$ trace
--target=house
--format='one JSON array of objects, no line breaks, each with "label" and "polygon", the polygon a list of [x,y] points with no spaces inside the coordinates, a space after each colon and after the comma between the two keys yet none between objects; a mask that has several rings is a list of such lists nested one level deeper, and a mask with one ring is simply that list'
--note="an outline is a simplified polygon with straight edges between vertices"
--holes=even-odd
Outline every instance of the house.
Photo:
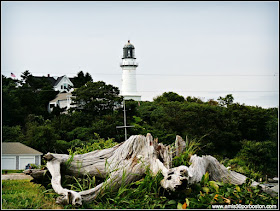
[{"label": "house", "polygon": [[70,89],[74,87],[74,86],[72,81],[65,75],[64,76],[58,77],[55,84],[54,85],[54,90],[57,91],[62,92],[67,91],[65,92],[73,91]]},{"label": "house", "polygon": [[49,113],[51,113],[54,107],[65,108],[66,108],[67,111],[70,107],[73,107],[73,105],[71,105],[72,100],[71,99],[72,95],[71,93],[74,89],[73,78],[70,78],[65,75],[60,77],[55,77],[57,76],[51,77],[50,77],[49,73],[47,77],[35,76],[33,76],[37,79],[40,79],[45,78],[48,80],[49,80],[55,91],[59,91],[60,92],[54,99],[50,101],[47,108]]},{"label": "house", "polygon": [[2,142],[2,160],[1,167],[2,165],[2,170],[23,170],[28,163],[36,164],[37,165],[41,165],[41,155],[43,155],[44,154],[40,152],[19,142]]},{"label": "house", "polygon": [[[65,75],[60,77],[53,76],[55,77],[50,77],[49,73],[47,77],[44,77],[45,78],[50,81],[55,91],[64,92],[69,92],[73,91],[74,84],[73,83],[73,78],[69,78]],[[39,76],[34,76],[34,78],[38,79],[42,79],[43,77]]]},{"label": "house", "polygon": [[72,107],[73,107],[75,106],[71,105],[72,99],[71,101],[72,93],[70,92],[68,93],[59,93],[56,97],[56,98],[50,101],[48,105],[48,111],[49,113],[52,112],[53,108],[56,107],[62,108],[66,108],[66,110],[67,110]]}]

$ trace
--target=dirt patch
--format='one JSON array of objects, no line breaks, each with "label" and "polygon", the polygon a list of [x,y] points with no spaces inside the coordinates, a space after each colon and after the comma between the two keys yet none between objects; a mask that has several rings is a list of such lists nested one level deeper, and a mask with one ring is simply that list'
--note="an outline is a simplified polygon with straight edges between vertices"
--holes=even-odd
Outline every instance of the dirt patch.
[{"label": "dirt patch", "polygon": [[1,179],[4,180],[16,180],[29,179],[29,180],[33,179],[30,175],[26,175],[23,173],[9,173],[11,174],[7,174],[1,175]]}]

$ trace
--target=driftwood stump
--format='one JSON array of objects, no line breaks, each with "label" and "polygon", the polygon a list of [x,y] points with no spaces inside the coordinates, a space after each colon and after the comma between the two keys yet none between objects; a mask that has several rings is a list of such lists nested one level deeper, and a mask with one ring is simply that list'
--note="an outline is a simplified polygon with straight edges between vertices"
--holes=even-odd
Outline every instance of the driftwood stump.
[{"label": "driftwood stump", "polygon": [[[165,178],[160,182],[162,187],[169,191],[175,191],[178,187],[200,182],[203,175],[208,171],[211,180],[220,181],[236,184],[243,184],[246,180],[246,176],[240,174],[229,170],[221,164],[212,156],[201,156],[193,155],[190,159],[191,164],[189,167],[185,166],[181,166],[172,168],[172,154],[177,156],[185,150],[186,143],[180,136],[176,136],[175,147],[175,153],[171,152],[170,146],[166,146],[160,143],[148,133],[146,137],[142,135],[134,135],[124,142],[109,149],[98,150],[84,154],[72,156],[64,154],[47,153],[44,157],[47,161],[47,168],[52,177],[51,182],[53,188],[55,192],[61,195],[56,202],[60,204],[67,204],[80,205],[84,202],[88,202],[94,200],[101,191],[109,185],[113,190],[119,188],[122,183],[128,184],[143,178],[148,167],[155,176],[160,171]],[[88,175],[108,179],[104,182],[91,189],[79,192],[66,189],[61,186],[61,173],[68,175],[76,176]],[[46,170],[26,170],[25,173],[30,175],[36,179],[42,177]],[[274,192],[264,186],[263,188],[265,191],[273,194]],[[259,184],[253,181],[254,186]]]}]

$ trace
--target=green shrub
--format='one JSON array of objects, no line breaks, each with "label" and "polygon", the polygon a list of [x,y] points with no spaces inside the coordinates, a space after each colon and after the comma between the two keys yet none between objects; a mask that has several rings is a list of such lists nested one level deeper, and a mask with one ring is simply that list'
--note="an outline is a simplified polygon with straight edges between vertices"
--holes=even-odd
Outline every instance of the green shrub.
[{"label": "green shrub", "polygon": [[245,183],[241,185],[235,185],[227,183],[217,182],[213,181],[209,181],[209,176],[207,172],[202,178],[200,183],[191,185],[185,192],[181,197],[177,206],[178,209],[187,208],[193,209],[202,208],[212,208],[212,205],[218,204],[219,205],[223,205],[236,204],[247,205],[251,204],[255,205],[259,204],[264,205],[278,205],[278,197],[273,197],[266,193],[262,191],[260,186],[255,187],[251,187],[251,180],[247,179]]},{"label": "green shrub", "polygon": [[[200,150],[200,144],[201,146],[200,140],[192,139],[191,138],[190,142],[186,136],[186,148],[184,152],[178,156],[175,156],[173,159],[173,166],[176,167],[182,165],[188,166],[190,165],[189,161],[190,157],[196,153]],[[172,144],[171,149],[174,150],[174,148],[175,144]]]},{"label": "green shrub", "polygon": [[[160,182],[163,178],[162,174],[160,172],[156,175],[153,176],[150,170],[147,167],[145,177],[135,182],[128,184],[124,184],[123,182],[126,176],[125,171],[123,175],[123,180],[120,187],[116,191],[112,191],[112,184],[108,183],[104,190],[99,194],[95,200],[89,203],[84,203],[81,208],[88,209],[172,209],[176,208],[176,200],[167,197],[163,195],[164,189],[161,187]],[[63,208],[75,208],[71,205],[68,205]],[[82,187],[82,182],[79,182],[81,185]]]},{"label": "green shrub", "polygon": [[232,159],[227,162],[227,166],[231,166],[231,169],[240,173],[244,174],[249,177],[256,180],[260,178],[265,178],[267,174],[269,177],[277,176],[278,159],[277,148],[277,143],[270,141],[259,142],[244,140],[242,143],[242,148],[235,158]]},{"label": "green shrub", "polygon": [[110,148],[120,143],[114,142],[114,139],[110,138],[106,140],[105,140],[102,138],[96,133],[95,134],[95,140],[94,138],[91,142],[85,143],[81,143],[81,146],[79,147],[71,147],[71,149],[68,149],[69,155],[83,154],[97,150],[101,150],[103,149]]}]

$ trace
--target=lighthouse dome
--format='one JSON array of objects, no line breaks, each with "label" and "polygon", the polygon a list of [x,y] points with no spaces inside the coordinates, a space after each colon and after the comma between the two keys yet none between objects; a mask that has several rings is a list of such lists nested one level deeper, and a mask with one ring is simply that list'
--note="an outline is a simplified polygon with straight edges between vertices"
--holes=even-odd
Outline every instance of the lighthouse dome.
[{"label": "lighthouse dome", "polygon": [[124,45],[123,50],[123,59],[130,58],[136,59],[135,56],[135,49],[134,45],[130,43],[130,40],[128,40],[128,43]]},{"label": "lighthouse dome", "polygon": [[128,40],[128,43],[124,45],[123,49],[124,48],[129,48],[134,49],[134,45],[130,43],[130,40]]}]

